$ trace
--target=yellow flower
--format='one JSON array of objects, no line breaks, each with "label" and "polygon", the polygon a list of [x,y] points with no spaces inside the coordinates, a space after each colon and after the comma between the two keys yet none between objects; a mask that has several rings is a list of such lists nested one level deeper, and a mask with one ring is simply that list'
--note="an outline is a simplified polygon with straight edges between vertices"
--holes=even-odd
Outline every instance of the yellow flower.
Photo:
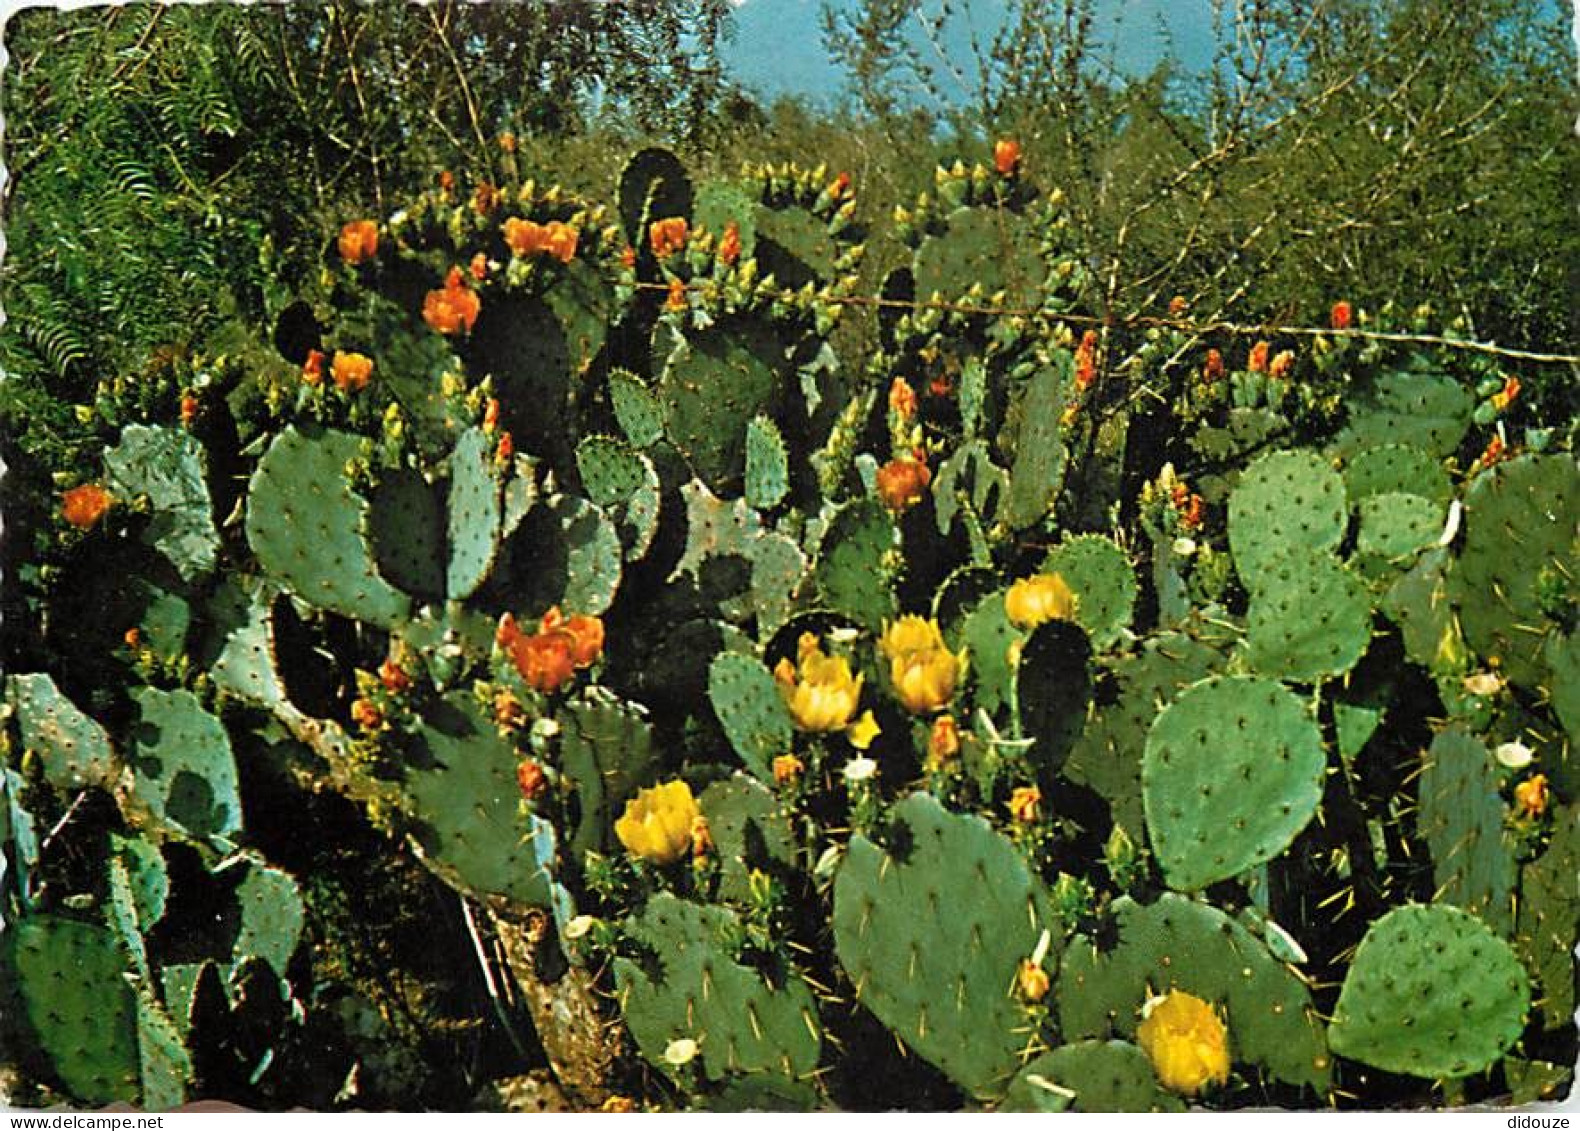
[{"label": "yellow flower", "polygon": [[1005,600],[1005,611],[1010,621],[1021,629],[1030,630],[1052,620],[1071,620],[1077,605],[1077,598],[1061,576],[1053,572],[1019,580],[1011,586]]},{"label": "yellow flower", "polygon": [[1037,786],[1022,786],[1014,789],[1007,806],[1014,820],[1021,823],[1034,823],[1041,818],[1041,792]]},{"label": "yellow flower", "polygon": [[1028,959],[1021,961],[1017,976],[1018,987],[1023,998],[1030,1003],[1040,1002],[1047,994],[1051,986],[1050,977],[1040,964]]},{"label": "yellow flower", "polygon": [[850,723],[859,703],[863,677],[853,675],[847,658],[823,654],[816,635],[805,633],[798,641],[799,669],[787,659],[781,660],[774,673],[782,695],[798,727],[809,732],[831,732],[845,729]]},{"label": "yellow flower", "polygon": [[948,651],[937,622],[914,615],[908,615],[885,627],[879,648],[890,661],[890,677],[896,696],[907,709],[916,714],[932,713],[946,706],[952,697],[964,663],[964,649],[958,655]]},{"label": "yellow flower", "polygon": [[1230,1062],[1227,1031],[1223,1021],[1209,1003],[1191,994],[1176,990],[1148,1002],[1136,1034],[1138,1043],[1151,1060],[1158,1078],[1164,1087],[1181,1095],[1196,1096],[1208,1083],[1221,1085],[1227,1082]]},{"label": "yellow flower", "polygon": [[805,764],[793,754],[783,754],[775,757],[772,762],[772,771],[777,785],[783,785],[791,783],[797,780],[805,770]]},{"label": "yellow flower", "polygon": [[615,831],[623,846],[632,854],[661,865],[673,863],[691,852],[693,824],[702,813],[685,781],[677,780],[653,788],[640,791],[637,797],[627,802],[623,816],[616,822]]}]

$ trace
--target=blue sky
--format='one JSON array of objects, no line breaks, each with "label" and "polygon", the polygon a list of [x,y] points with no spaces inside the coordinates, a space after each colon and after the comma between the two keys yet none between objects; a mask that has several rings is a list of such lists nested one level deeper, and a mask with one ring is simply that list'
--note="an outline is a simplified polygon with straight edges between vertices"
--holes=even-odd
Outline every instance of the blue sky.
[{"label": "blue sky", "polygon": [[[837,95],[843,78],[829,61],[823,48],[820,15],[822,0],[743,0],[736,12],[737,38],[726,50],[725,61],[741,83],[769,97],[786,93],[823,97]],[[1101,39],[1112,48],[1114,66],[1132,75],[1146,72],[1171,50],[1187,70],[1199,70],[1211,64],[1214,42],[1210,0],[1099,0],[1097,25]],[[970,38],[973,27],[981,41],[989,41],[1005,15],[1006,0],[953,0],[960,13],[947,25],[946,49],[959,60],[970,60]],[[942,0],[922,0],[917,7],[936,12]],[[834,0],[836,6],[854,6],[850,0]]]}]

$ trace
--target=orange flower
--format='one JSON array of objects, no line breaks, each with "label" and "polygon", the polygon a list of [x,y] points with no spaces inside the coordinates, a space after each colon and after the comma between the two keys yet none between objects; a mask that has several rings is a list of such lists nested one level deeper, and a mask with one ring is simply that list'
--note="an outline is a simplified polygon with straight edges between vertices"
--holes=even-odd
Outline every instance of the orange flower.
[{"label": "orange flower", "polygon": [[1478,461],[1484,467],[1488,467],[1509,457],[1502,435],[1494,434]]},{"label": "orange flower", "polygon": [[793,782],[799,778],[805,769],[804,763],[793,754],[785,754],[774,757],[772,764],[772,770],[776,784],[785,785]]},{"label": "orange flower", "polygon": [[1353,313],[1351,304],[1347,301],[1341,300],[1333,305],[1330,312],[1330,325],[1333,330],[1345,330],[1351,326]]},{"label": "orange flower", "polygon": [[324,354],[316,349],[311,349],[302,368],[302,378],[305,383],[311,386],[318,386],[322,380],[322,368],[324,360]]},{"label": "orange flower", "polygon": [[952,716],[946,714],[938,717],[934,722],[930,732],[926,764],[928,769],[937,770],[960,753],[960,742],[957,724]]},{"label": "orange flower", "polygon": [[1268,364],[1270,345],[1267,341],[1263,340],[1257,342],[1252,348],[1249,355],[1247,367],[1250,372],[1257,373],[1266,372]]},{"label": "orange flower", "polygon": [[464,284],[460,269],[452,267],[443,288],[428,292],[423,309],[423,318],[428,325],[441,334],[450,335],[464,330],[470,333],[479,314],[481,304],[477,294]]},{"label": "orange flower", "polygon": [[529,802],[534,801],[544,793],[548,786],[548,779],[542,766],[537,762],[529,758],[518,763],[516,774],[518,786],[523,798]]},{"label": "orange flower", "polygon": [[1203,375],[1206,381],[1210,382],[1220,379],[1224,376],[1225,368],[1221,351],[1214,348],[1208,350],[1203,369]]},{"label": "orange flower", "polygon": [[687,309],[686,286],[678,277],[670,280],[665,306],[666,311],[673,313],[682,313]]},{"label": "orange flower", "polygon": [[999,174],[1006,178],[1015,176],[1018,171],[1021,158],[1021,148],[1018,141],[1010,139],[1001,139],[996,142],[994,149],[994,164]]},{"label": "orange flower", "polygon": [[536,634],[530,637],[522,637],[510,648],[515,666],[525,682],[535,690],[546,693],[558,690],[573,678],[575,668],[573,652],[573,639],[569,633],[554,632]]},{"label": "orange flower", "polygon": [[830,200],[837,202],[847,197],[850,192],[852,178],[848,172],[840,172],[834,181],[829,184],[827,191]]},{"label": "orange flower", "polygon": [[1089,329],[1085,332],[1075,353],[1076,383],[1078,389],[1085,390],[1092,384],[1096,377],[1096,353],[1099,337],[1097,331]]},{"label": "orange flower", "polygon": [[123,642],[129,649],[135,649],[139,647],[141,640],[140,629],[136,626],[127,629],[123,636]]},{"label": "orange flower", "polygon": [[552,221],[545,225],[512,217],[504,223],[504,236],[514,255],[522,257],[544,254],[568,264],[575,255],[580,232],[573,226],[557,221]]},{"label": "orange flower", "polygon": [[717,255],[718,260],[726,266],[733,266],[738,261],[741,251],[739,227],[736,221],[731,220],[727,224],[719,245]]},{"label": "orange flower", "polygon": [[454,188],[455,180],[453,173],[448,170],[442,170],[439,175],[438,182],[442,193],[448,194]]},{"label": "orange flower", "polygon": [[373,703],[365,699],[359,698],[352,703],[350,710],[351,717],[363,731],[369,731],[379,728],[384,718],[382,711]]},{"label": "orange flower", "polygon": [[196,418],[198,411],[198,401],[196,397],[190,394],[184,394],[180,401],[180,420],[183,425],[190,426]]},{"label": "orange flower", "polygon": [[1186,530],[1199,530],[1204,520],[1204,501],[1200,495],[1191,493],[1182,507],[1178,508],[1182,524]]},{"label": "orange flower", "polygon": [[472,203],[474,211],[481,217],[486,218],[497,206],[499,198],[498,190],[490,182],[480,182],[474,191]]},{"label": "orange flower", "polygon": [[1280,379],[1286,378],[1292,368],[1295,356],[1292,350],[1284,350],[1273,357],[1268,370],[1270,376]]},{"label": "orange flower", "polygon": [[411,676],[398,664],[392,659],[386,659],[379,669],[379,678],[386,690],[393,694],[397,694],[408,690],[412,684]]},{"label": "orange flower", "polygon": [[510,431],[502,431],[500,435],[497,444],[494,458],[496,463],[500,465],[508,464],[513,457],[513,441]]},{"label": "orange flower", "polygon": [[495,398],[489,398],[486,404],[482,425],[484,431],[490,433],[497,427],[499,418],[499,401]]},{"label": "orange flower", "polygon": [[549,256],[567,264],[575,257],[580,232],[574,226],[556,221],[552,221],[547,226],[548,230],[544,250]]},{"label": "orange flower", "polygon": [[1537,774],[1516,785],[1513,792],[1516,813],[1522,817],[1532,819],[1540,818],[1546,812],[1548,801],[1548,782],[1545,775]]},{"label": "orange flower", "polygon": [[509,651],[522,639],[523,635],[512,613],[507,612],[502,617],[496,631],[495,640],[496,646],[502,650]]},{"label": "orange flower", "polygon": [[378,245],[378,228],[376,223],[368,218],[345,223],[340,232],[338,242],[339,254],[345,263],[355,266],[373,258],[376,254]]},{"label": "orange flower", "polygon": [[483,281],[486,277],[488,269],[488,261],[486,255],[482,252],[477,252],[469,263],[469,272],[476,281]]},{"label": "orange flower", "polygon": [[1007,806],[1013,818],[1018,822],[1027,824],[1037,822],[1041,816],[1041,792],[1037,786],[1023,786],[1014,789]]},{"label": "orange flower", "polygon": [[1168,305],[1168,312],[1171,317],[1178,318],[1185,314],[1189,305],[1187,299],[1182,295],[1176,295],[1170,301]]},{"label": "orange flower", "polygon": [[877,492],[884,505],[896,513],[902,512],[919,502],[931,482],[931,473],[926,464],[914,459],[904,458],[890,461],[878,470],[876,478]]},{"label": "orange flower", "polygon": [[562,633],[570,637],[573,662],[578,669],[590,666],[601,656],[605,640],[604,627],[600,619],[594,616],[578,615],[566,618],[556,605],[546,613],[540,623],[540,631],[545,634]]},{"label": "orange flower", "polygon": [[98,484],[84,484],[64,492],[62,504],[62,515],[68,523],[81,530],[89,529],[98,522],[113,502],[112,496]]},{"label": "orange flower", "polygon": [[902,377],[895,377],[891,385],[888,401],[890,410],[903,421],[909,421],[915,418],[918,406],[916,391]]},{"label": "orange flower", "polygon": [[353,352],[349,353],[337,351],[332,362],[331,374],[336,387],[345,392],[356,392],[366,387],[370,380],[373,368],[373,361],[362,354]]},{"label": "orange flower", "polygon": [[1520,392],[1521,384],[1518,378],[1514,376],[1508,376],[1505,381],[1503,388],[1491,397],[1491,403],[1497,411],[1502,412],[1511,404]]},{"label": "orange flower", "polygon": [[620,261],[623,269],[627,271],[634,271],[637,258],[635,248],[628,246],[621,250]]},{"label": "orange flower", "polygon": [[650,226],[649,233],[650,246],[656,258],[664,259],[684,248],[688,238],[688,223],[683,217],[671,217],[653,222]]}]

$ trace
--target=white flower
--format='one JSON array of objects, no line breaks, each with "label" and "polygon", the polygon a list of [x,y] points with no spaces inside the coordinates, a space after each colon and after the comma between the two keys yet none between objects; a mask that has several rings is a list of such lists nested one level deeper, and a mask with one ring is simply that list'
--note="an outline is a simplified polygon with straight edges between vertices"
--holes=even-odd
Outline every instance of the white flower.
[{"label": "white flower", "polygon": [[850,784],[867,782],[877,774],[878,768],[876,761],[868,757],[863,756],[854,758],[847,762],[842,771],[845,781]]},{"label": "white flower", "polygon": [[563,934],[566,939],[574,940],[584,937],[590,931],[597,921],[593,916],[584,914],[572,918],[564,927]]},{"label": "white flower", "polygon": [[1492,672],[1482,672],[1463,678],[1462,685],[1467,693],[1478,696],[1489,696],[1497,694],[1504,687],[1504,682],[1500,676]]},{"label": "white flower", "polygon": [[1495,759],[1502,765],[1510,769],[1517,770],[1522,769],[1531,764],[1534,758],[1532,749],[1516,740],[1499,745],[1494,752]]},{"label": "white flower", "polygon": [[699,1049],[698,1042],[690,1038],[680,1038],[671,1041],[667,1046],[663,1054],[663,1059],[670,1065],[678,1068],[690,1063],[698,1055]]},{"label": "white flower", "polygon": [[1192,538],[1182,536],[1174,540],[1171,547],[1174,554],[1181,557],[1187,557],[1195,553],[1198,546]]}]

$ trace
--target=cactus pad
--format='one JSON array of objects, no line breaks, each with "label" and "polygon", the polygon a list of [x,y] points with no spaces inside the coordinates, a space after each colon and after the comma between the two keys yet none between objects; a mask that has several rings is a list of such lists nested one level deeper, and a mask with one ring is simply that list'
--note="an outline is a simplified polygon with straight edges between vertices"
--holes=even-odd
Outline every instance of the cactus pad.
[{"label": "cactus pad", "polygon": [[226,839],[243,827],[237,771],[224,723],[204,709],[196,696],[185,690],[166,692],[143,686],[132,693],[140,711],[128,759],[134,772],[131,794],[134,807],[145,809],[157,820],[193,837]]},{"label": "cactus pad", "polygon": [[501,518],[501,484],[493,466],[493,453],[491,440],[480,428],[472,427],[461,435],[451,456],[447,538],[448,550],[445,591],[449,600],[463,600],[473,592],[488,575],[497,549]]},{"label": "cactus pad", "polygon": [[1159,715],[1148,734],[1142,766],[1142,788],[1149,837],[1170,887],[1186,891],[1198,890],[1279,855],[1314,815],[1322,793],[1325,758],[1319,731],[1300,700],[1273,680],[1237,676],[1212,678],[1185,691]]},{"label": "cactus pad", "polygon": [[618,189],[620,214],[628,240],[637,249],[648,247],[648,226],[655,220],[673,217],[690,217],[693,197],[692,185],[683,165],[672,152],[658,147],[649,147],[633,155],[622,171]]},{"label": "cactus pad", "polygon": [[1003,519],[1018,530],[1034,526],[1052,511],[1064,479],[1066,456],[1061,418],[1064,411],[1065,390],[1070,387],[1073,371],[1073,359],[1067,351],[1058,351],[1051,362],[1036,371],[1024,388],[1017,403],[1019,422],[1015,444],[1015,458],[1010,470],[1003,512]]},{"label": "cactus pad", "polygon": [[1493,1064],[1520,1037],[1530,1000],[1529,979],[1512,950],[1477,918],[1455,907],[1408,905],[1389,912],[1370,926],[1346,975],[1329,1032],[1335,1053],[1389,1071],[1427,1078],[1464,1077]]},{"label": "cactus pad", "polygon": [[1292,681],[1313,682],[1350,671],[1365,653],[1371,634],[1371,603],[1361,581],[1333,558],[1297,552],[1267,560],[1254,580],[1246,624],[1248,662],[1255,672]]},{"label": "cactus pad", "polygon": [[377,575],[364,533],[367,504],[353,491],[345,466],[360,455],[362,440],[347,433],[327,431],[312,438],[293,427],[277,436],[256,467],[248,493],[246,528],[248,540],[263,567],[310,604],[385,628],[406,616],[410,601]]},{"label": "cactus pad", "polygon": [[1451,903],[1477,915],[1498,934],[1507,936],[1512,930],[1516,871],[1513,848],[1503,829],[1504,805],[1499,793],[1499,769],[1482,741],[1455,729],[1440,733],[1432,743],[1420,781],[1418,826],[1432,856],[1435,891],[1434,902]]},{"label": "cactus pad", "polygon": [[978,817],[952,814],[926,793],[916,793],[899,802],[891,811],[893,846],[887,851],[860,835],[853,837],[834,886],[834,936],[837,955],[860,1000],[910,1047],[974,1096],[989,1098],[1003,1094],[1019,1064],[1027,1020],[1012,990],[1020,962],[1032,955],[1045,928],[1052,931],[1056,951],[1062,928],[1048,913],[1044,891],[1014,845]]},{"label": "cactus pad", "polygon": [[202,449],[196,438],[182,430],[134,425],[124,428],[120,445],[105,452],[105,464],[112,490],[123,497],[147,495],[153,515],[142,537],[169,560],[185,581],[192,582],[214,570],[220,547],[220,536],[214,525],[210,495],[204,476]]},{"label": "cactus pad", "polygon": [[894,617],[897,607],[890,580],[895,568],[892,563],[898,543],[897,530],[890,516],[876,500],[870,499],[851,502],[833,516],[819,546],[815,576],[824,607],[846,615],[869,629],[878,630],[885,619]]},{"label": "cactus pad", "polygon": [[1066,1040],[1134,1035],[1143,1004],[1150,997],[1178,988],[1224,1008],[1235,1060],[1261,1065],[1273,1078],[1325,1092],[1331,1071],[1327,1043],[1305,985],[1248,930],[1216,908],[1167,893],[1151,905],[1140,905],[1125,896],[1113,902],[1119,941],[1117,947],[1102,950],[1080,935],[1068,944],[1057,985],[1060,1026]]},{"label": "cactus pad", "polygon": [[1343,472],[1348,497],[1353,502],[1359,502],[1375,495],[1406,493],[1446,504],[1454,495],[1448,474],[1442,462],[1426,451],[1401,444],[1383,444],[1359,452],[1350,458]]},{"label": "cactus pad", "polygon": [[1539,1006],[1544,1030],[1551,1030],[1570,1024],[1575,1010],[1575,938],[1580,926],[1580,809],[1571,804],[1554,809],[1552,839],[1539,857],[1523,866],[1515,936],[1517,946],[1528,968],[1535,972],[1542,990]]},{"label": "cactus pad", "polygon": [[1132,566],[1124,551],[1110,539],[1097,535],[1078,535],[1067,539],[1050,552],[1042,567],[1042,573],[1058,573],[1078,599],[1074,620],[1087,631],[1095,651],[1105,651],[1113,646],[1130,625],[1138,590]]},{"label": "cactus pad", "polygon": [[1445,509],[1439,502],[1418,495],[1398,492],[1381,492],[1362,498],[1358,503],[1359,526],[1356,552],[1387,560],[1406,559],[1436,543],[1444,529]]},{"label": "cactus pad", "polygon": [[614,522],[627,560],[634,561],[645,555],[658,529],[661,505],[661,486],[658,474],[649,458],[621,441],[609,437],[588,436],[578,445],[576,457],[584,488],[592,502],[604,509]]},{"label": "cactus pad", "polygon": [[723,940],[740,933],[734,914],[721,907],[696,905],[662,892],[649,902],[641,915],[626,921],[627,935],[656,954],[656,968],[649,970],[625,957],[615,959],[615,974],[627,1022],[645,1058],[656,1067],[665,1068],[664,1052],[672,1040],[689,1038],[698,1042],[704,1074],[713,1081],[734,1074],[770,1074],[791,1078],[803,1077],[816,1067],[821,1049],[821,1031],[811,990],[793,971],[782,972],[772,985],[759,972],[738,962]]},{"label": "cactus pad", "polygon": [[1030,1061],[1016,1077],[998,1110],[1013,1112],[1184,1112],[1184,1102],[1159,1087],[1152,1063],[1139,1047],[1124,1041],[1084,1040],[1065,1045]]},{"label": "cactus pad", "polygon": [[715,657],[709,668],[708,691],[710,702],[732,745],[745,764],[760,780],[772,781],[771,763],[774,756],[790,752],[793,742],[793,722],[773,676],[756,657],[727,652]]},{"label": "cactus pad", "polygon": [[974,686],[973,704],[991,714],[1012,702],[1017,666],[1011,661],[1011,651],[1021,638],[1021,633],[1009,622],[1005,608],[1005,594],[998,591],[981,600],[965,619],[961,634],[968,653],[968,671]]},{"label": "cactus pad", "polygon": [[699,806],[708,822],[720,861],[719,899],[743,904],[750,899],[750,873],[754,870],[770,871],[791,865],[795,854],[795,842],[788,819],[780,810],[777,797],[756,780],[736,773],[729,779],[710,784],[699,799]]},{"label": "cactus pad", "polygon": [[629,442],[636,448],[648,448],[663,436],[663,409],[655,394],[640,377],[621,369],[614,369],[609,374],[608,383],[610,403],[617,422]]},{"label": "cactus pad", "polygon": [[747,425],[756,414],[775,415],[787,369],[782,346],[773,334],[748,322],[732,328],[720,326],[683,337],[673,336],[662,326],[656,332],[655,347],[662,357],[662,370],[656,389],[664,408],[665,434],[688,461],[696,474],[717,491],[738,486],[745,469]]},{"label": "cactus pad", "polygon": [[56,686],[49,675],[38,673],[12,676],[6,683],[7,697],[16,714],[23,748],[39,755],[46,781],[58,791],[108,785],[115,771],[114,756],[107,735],[99,724],[75,706]]},{"label": "cactus pad", "polygon": [[1265,456],[1247,468],[1229,499],[1229,535],[1236,568],[1248,588],[1273,559],[1295,550],[1323,552],[1338,548],[1348,526],[1344,481],[1323,460],[1306,451],[1280,451]]},{"label": "cactus pad", "polygon": [[789,489],[789,474],[788,457],[784,442],[776,425],[768,417],[758,416],[748,422],[746,437],[745,476],[745,496],[748,503],[762,511],[778,505]]},{"label": "cactus pad", "polygon": [[979,286],[985,300],[1003,290],[1005,305],[1017,308],[1037,304],[1048,271],[1039,253],[1039,235],[1027,220],[1014,213],[997,209],[959,208],[949,216],[945,233],[926,238],[916,253],[913,268],[916,298],[927,302],[936,295],[950,301],[961,299],[972,286]]},{"label": "cactus pad", "polygon": [[403,591],[420,599],[438,601],[444,598],[446,577],[444,483],[431,483],[414,470],[402,468],[384,472],[368,498],[368,541],[377,570]]},{"label": "cactus pad", "polygon": [[239,927],[233,948],[233,967],[250,958],[264,959],[277,975],[283,976],[302,934],[305,920],[305,908],[295,880],[284,871],[255,861],[246,861],[246,875],[234,891],[240,910]]},{"label": "cactus pad", "polygon": [[1351,399],[1350,420],[1332,446],[1337,453],[1348,453],[1389,443],[1411,446],[1443,458],[1455,451],[1469,427],[1476,400],[1469,389],[1445,374],[1415,369],[1386,373],[1369,388]]},{"label": "cactus pad", "polygon": [[580,815],[576,829],[567,836],[567,850],[579,861],[587,850],[603,851],[624,804],[647,778],[654,756],[651,728],[639,709],[602,697],[570,703],[560,715],[559,759],[564,772],[576,783]]}]

